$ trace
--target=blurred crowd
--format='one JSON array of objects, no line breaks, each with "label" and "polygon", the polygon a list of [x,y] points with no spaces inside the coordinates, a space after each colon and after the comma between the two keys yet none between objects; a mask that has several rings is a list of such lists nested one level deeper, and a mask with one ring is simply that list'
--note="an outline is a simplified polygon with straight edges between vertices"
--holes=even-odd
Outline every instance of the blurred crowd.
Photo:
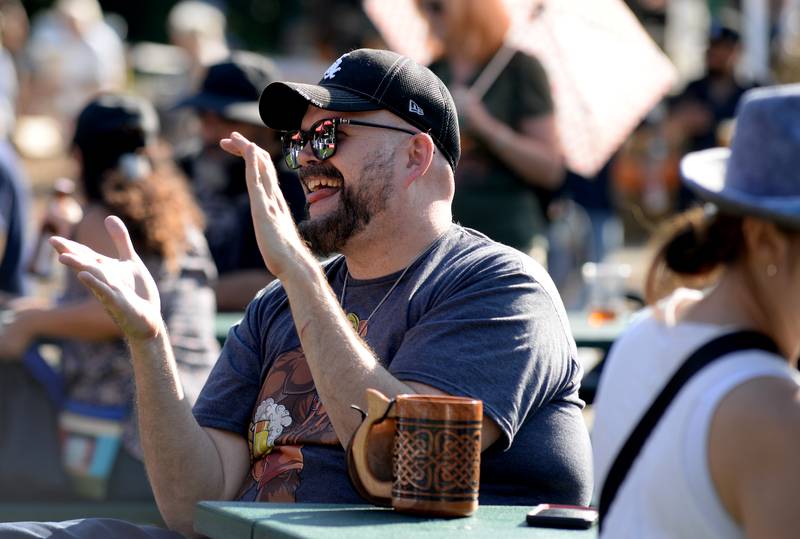
[{"label": "blurred crowd", "polygon": [[[536,59],[520,53],[486,95],[483,108],[464,91],[499,48],[510,21],[494,16],[484,28],[464,18],[437,25],[440,56],[432,66],[454,89],[461,103],[466,157],[461,166],[455,211],[457,220],[546,261],[569,306],[581,307],[586,298],[580,267],[622,249],[642,245],[659,222],[693,203],[690,194],[679,186],[678,163],[684,153],[714,146],[729,139],[736,103],[747,88],[772,82],[789,82],[800,77],[800,8],[795,0],[767,2],[769,50],[768,75],[757,77],[743,63],[746,2],[628,0],[628,5],[679,70],[679,81],[595,177],[581,177],[559,162],[559,144],[554,130],[552,96]],[[185,101],[202,88],[208,68],[248,51],[250,63],[261,63],[262,79],[250,81],[252,94],[277,77],[313,82],[321,68],[352,48],[387,46],[358,1],[346,0],[330,3],[308,0],[293,5],[267,1],[259,8],[234,2],[183,1],[152,10],[150,18],[123,4],[90,0],[59,0],[51,4],[3,0],[0,4],[2,43],[0,51],[0,135],[5,141],[1,160],[14,182],[15,215],[25,229],[18,241],[6,230],[4,242],[27,250],[25,254],[4,253],[19,265],[30,255],[43,220],[55,179],[75,176],[75,162],[69,157],[75,117],[98,91],[123,91],[142,96],[155,106],[162,121],[161,139],[170,147],[213,226],[205,229],[221,274],[233,269],[249,271],[261,264],[256,253],[247,260],[247,240],[222,255],[214,244],[231,237],[229,227],[246,225],[242,184],[230,180],[240,171],[217,172],[227,166],[215,150],[216,140],[232,128],[262,130],[256,113],[245,121],[220,112],[220,103]],[[265,280],[245,271],[241,290],[222,281],[221,307],[240,309]],[[212,74],[211,91],[241,93],[220,98],[231,102],[244,99],[248,89],[228,89],[231,70]],[[284,184],[298,220],[303,216],[300,187],[287,175]],[[436,1],[419,3],[423,17],[436,24]],[[679,47],[670,36],[689,18],[699,30],[686,28]],[[448,23],[467,39],[447,41]],[[525,136],[511,138],[492,119]],[[467,41],[485,37],[482,48],[472,49]],[[3,291],[18,292],[20,284],[2,286]],[[278,155],[277,141],[263,140]],[[260,24],[266,30],[260,35],[252,30]],[[214,185],[224,175],[226,186]],[[481,184],[474,179],[492,176]]]},{"label": "blurred crowd", "polygon": [[[799,10],[796,0],[769,3],[770,79],[746,78],[741,66],[744,6],[736,2],[632,0],[627,2],[657,42],[670,52],[670,23],[700,12],[706,22],[703,49],[696,47],[694,60],[701,70],[682,69],[680,81],[671,94],[658,105],[595,178],[581,178],[557,162],[559,151],[552,129],[552,102],[545,73],[526,87],[530,110],[501,113],[493,103],[509,98],[520,104],[527,102],[508,93],[526,82],[499,80],[486,99],[493,118],[521,113],[539,124],[527,127],[531,145],[523,155],[542,155],[529,163],[498,157],[498,147],[524,143],[524,139],[482,148],[498,130],[462,98],[467,158],[462,166],[456,218],[501,240],[551,262],[553,277],[564,286],[567,301],[576,307],[582,298],[576,270],[583,262],[599,260],[615,249],[641,244],[658,221],[691,203],[691,196],[679,187],[677,164],[682,154],[726,142],[739,96],[748,88],[773,81],[791,82],[800,64]],[[360,46],[385,46],[358,1],[325,3],[306,0],[291,8],[269,1],[251,19],[272,21],[263,25],[275,34],[254,41],[251,28],[240,21],[256,7],[222,2],[185,1],[172,5],[160,22],[167,44],[128,36],[131,18],[140,30],[142,15],[109,3],[123,13],[103,12],[104,5],[93,0],[58,0],[49,6],[12,0],[0,2],[2,45],[0,52],[0,132],[24,161],[21,165],[5,165],[29,176],[16,190],[34,190],[33,209],[25,207],[26,194],[21,192],[18,213],[25,212],[26,240],[31,240],[39,226],[42,196],[58,177],[74,175],[69,164],[42,172],[41,160],[68,156],[75,117],[90,97],[101,91],[127,91],[143,96],[155,105],[163,122],[163,140],[173,147],[185,173],[192,175],[188,154],[212,145],[232,124],[212,106],[175,107],[200,87],[208,67],[226,60],[234,50],[271,48],[267,78],[253,82],[255,89],[279,75],[311,82],[314,73],[344,52]],[[508,22],[491,16],[493,27],[469,29],[470,21],[451,21],[463,35],[487,35],[482,50],[471,50],[467,43],[449,43],[465,54],[454,64],[446,36],[439,36],[442,55],[433,67],[456,88],[467,88],[477,75],[477,69],[500,48]],[[488,170],[494,176],[481,187],[472,178]],[[437,2],[421,2],[422,13],[430,19]],[[692,63],[683,49],[674,60],[678,67]],[[295,190],[298,219],[302,215],[302,196]],[[208,195],[206,186],[193,183],[195,193]],[[258,127],[258,116],[242,123]],[[492,208],[474,206],[485,202],[491,198]],[[496,210],[502,206],[507,211],[502,220]],[[240,36],[229,22],[238,21]],[[443,33],[447,24],[432,24]],[[523,132],[519,120],[513,132]],[[214,82],[225,91],[226,83]],[[212,169],[201,166],[199,174]]]}]

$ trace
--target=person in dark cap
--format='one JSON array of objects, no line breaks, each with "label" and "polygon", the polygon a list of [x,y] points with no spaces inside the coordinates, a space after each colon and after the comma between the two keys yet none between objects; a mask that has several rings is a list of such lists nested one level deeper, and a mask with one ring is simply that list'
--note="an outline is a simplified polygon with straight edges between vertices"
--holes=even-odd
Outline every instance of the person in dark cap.
[{"label": "person in dark cap", "polygon": [[[447,88],[429,69],[390,51],[362,49],[343,55],[326,70],[317,86],[278,81],[267,86],[260,99],[260,114],[267,125],[283,132],[283,158],[298,174],[307,192],[310,216],[297,229],[279,188],[270,155],[237,132],[220,141],[224,149],[245,159],[247,183],[260,251],[276,280],[251,302],[242,320],[230,332],[221,356],[193,411],[183,399],[172,371],[172,351],[160,321],[159,302],[120,222],[106,222],[120,259],[99,258],[83,245],[55,238],[61,261],[76,271],[124,329],[136,368],[140,426],[147,464],[162,515],[172,529],[191,534],[194,505],[199,499],[364,503],[348,479],[345,449],[361,421],[351,404],[364,408],[368,387],[392,397],[402,393],[453,394],[483,400],[480,502],[484,504],[589,503],[591,478],[589,441],[578,394],[582,372],[561,299],[545,270],[526,255],[452,222],[453,173],[460,155],[457,113]],[[314,254],[342,253],[320,264]]]},{"label": "person in dark cap", "polygon": [[[266,149],[280,161],[280,143],[277,133],[264,127],[258,112],[258,100],[262,89],[276,79],[276,68],[267,58],[253,53],[236,52],[226,61],[210,66],[198,92],[178,102],[176,108],[189,108],[196,112],[200,126],[200,137],[178,155],[178,163],[190,179],[193,192],[206,217],[205,235],[219,273],[219,279],[215,287],[218,309],[240,311],[273,277],[267,272],[257,246],[244,177],[244,162],[221,150],[217,142],[235,130]],[[276,163],[279,173],[279,184],[295,220],[299,222],[305,215],[305,199],[302,188],[295,175]]]},{"label": "person in dark cap", "polygon": [[[741,39],[736,20],[729,17],[727,20],[714,20],[710,27],[705,59],[706,73],[701,77],[689,82],[679,95],[669,101],[669,119],[671,131],[679,137],[684,151],[698,151],[724,144],[727,138],[726,131],[735,114],[737,106],[744,92],[756,86],[756,81],[744,81],[735,73],[741,54]],[[682,188],[680,195],[680,206],[685,209],[695,198],[688,189]]]},{"label": "person in dark cap", "polygon": [[800,84],[755,89],[743,94],[731,145],[689,153],[680,163],[684,182],[705,204],[679,215],[657,235],[647,279],[648,308],[615,343],[606,362],[595,403],[593,443],[601,520],[600,538],[687,537],[697,538],[742,537],[796,538],[800,521],[797,509],[800,479],[800,377],[796,371],[800,348],[800,94]]},{"label": "person in dark cap", "polygon": [[[13,430],[21,424],[3,414],[0,426],[8,435],[0,439],[0,484],[16,486],[2,489],[0,499],[19,501],[53,499],[152,500],[153,495],[145,472],[133,406],[133,368],[119,328],[74,275],[68,273],[63,292],[54,304],[19,300],[11,305],[0,323],[0,408],[23,416],[31,427]],[[188,400],[194,402],[220,349],[214,333],[215,302],[211,285],[216,275],[202,232],[202,218],[181,175],[171,161],[162,157],[157,144],[158,122],[153,105],[138,97],[109,93],[93,99],[77,117],[73,146],[80,164],[80,186],[86,202],[82,218],[75,226],[72,237],[100,253],[113,254],[114,248],[104,231],[103,220],[112,213],[124,221],[143,263],[152,274],[175,355],[178,380]],[[59,369],[54,371],[38,352],[41,339],[59,344]]]}]

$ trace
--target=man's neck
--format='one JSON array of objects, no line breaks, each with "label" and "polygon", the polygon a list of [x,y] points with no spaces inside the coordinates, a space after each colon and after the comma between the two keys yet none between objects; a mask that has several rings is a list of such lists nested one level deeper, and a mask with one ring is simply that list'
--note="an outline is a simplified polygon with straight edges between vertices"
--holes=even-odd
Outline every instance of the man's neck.
[{"label": "man's neck", "polygon": [[386,235],[381,238],[375,237],[368,237],[360,234],[350,240],[342,251],[346,258],[348,270],[352,277],[358,279],[370,279],[385,276],[402,270],[412,263],[431,245],[443,234],[447,231],[451,223],[447,222],[433,223],[412,233],[404,233],[399,229],[393,234]]}]

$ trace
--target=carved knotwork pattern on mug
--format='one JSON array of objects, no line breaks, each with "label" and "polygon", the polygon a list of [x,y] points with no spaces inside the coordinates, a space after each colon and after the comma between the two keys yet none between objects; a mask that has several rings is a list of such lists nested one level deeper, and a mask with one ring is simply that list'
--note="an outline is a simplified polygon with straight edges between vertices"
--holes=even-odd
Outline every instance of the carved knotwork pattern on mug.
[{"label": "carved knotwork pattern on mug", "polygon": [[480,453],[480,428],[443,429],[431,426],[419,427],[398,424],[398,430],[395,438],[394,459],[394,490],[449,494],[462,493],[477,493],[479,484],[479,469],[474,464]]}]

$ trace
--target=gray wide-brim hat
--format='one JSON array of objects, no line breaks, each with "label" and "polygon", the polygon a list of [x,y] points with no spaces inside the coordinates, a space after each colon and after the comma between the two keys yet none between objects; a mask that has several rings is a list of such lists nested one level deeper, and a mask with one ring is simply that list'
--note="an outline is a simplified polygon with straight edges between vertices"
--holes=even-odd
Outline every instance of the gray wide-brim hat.
[{"label": "gray wide-brim hat", "polygon": [[751,215],[770,220],[787,227],[800,228],[800,83],[754,89],[745,93],[739,105],[731,148],[715,148],[687,154],[681,161],[681,173],[684,183],[701,198],[714,204],[722,211],[738,215]]}]

